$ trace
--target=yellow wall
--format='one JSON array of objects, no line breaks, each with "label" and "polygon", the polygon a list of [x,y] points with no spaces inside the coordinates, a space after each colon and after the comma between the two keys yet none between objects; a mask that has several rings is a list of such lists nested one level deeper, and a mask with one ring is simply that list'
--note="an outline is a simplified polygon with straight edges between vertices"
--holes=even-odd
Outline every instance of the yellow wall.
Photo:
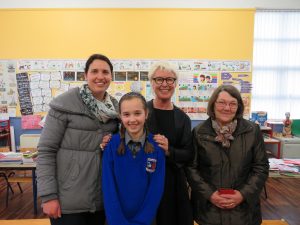
[{"label": "yellow wall", "polygon": [[254,9],[229,10],[225,9],[146,9],[41,9],[21,10],[0,10],[0,59],[39,58],[78,58],[85,59],[93,53],[102,53],[112,58],[158,58],[189,59],[193,58],[204,59],[243,59],[252,60],[254,16]]}]

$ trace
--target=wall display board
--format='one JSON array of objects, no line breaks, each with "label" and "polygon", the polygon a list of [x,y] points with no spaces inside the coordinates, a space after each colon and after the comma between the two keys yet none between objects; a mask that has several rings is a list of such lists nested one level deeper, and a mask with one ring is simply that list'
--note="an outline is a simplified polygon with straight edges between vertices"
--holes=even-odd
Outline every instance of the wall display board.
[{"label": "wall display board", "polygon": [[[251,66],[250,61],[241,61],[237,60],[233,61],[217,60],[219,61],[201,60],[182,60],[174,62],[179,72],[180,76],[178,87],[176,94],[176,104],[188,114],[192,120],[203,120],[207,118],[207,106],[211,95],[216,88],[221,84],[231,84],[237,87],[241,92],[244,97],[243,89],[240,87],[245,87],[246,81],[251,92]],[[226,79],[221,75],[226,73],[227,74],[233,74],[240,78],[232,79]],[[250,111],[245,111],[244,117],[249,118]],[[247,99],[249,104],[250,99],[248,95],[242,99]],[[247,81],[243,80],[247,77]],[[250,92],[246,94],[250,94]]]},{"label": "wall display board", "polygon": [[[185,60],[167,59],[176,69],[179,75],[178,83],[172,101],[180,108],[189,115],[192,120],[203,120],[207,118],[207,107],[209,99],[213,91],[221,84],[233,84],[240,90],[246,107],[245,113],[245,117],[249,119],[251,92],[251,65],[250,61],[240,60],[205,60],[193,59]],[[17,116],[37,114],[38,115],[45,115],[49,108],[50,101],[55,97],[71,88],[80,86],[85,83],[84,70],[85,60],[73,59],[63,60],[51,60],[43,59],[31,60],[27,59],[25,60],[10,61],[10,63],[15,69],[10,72],[1,72],[7,76],[12,77],[10,85],[16,88],[5,89],[5,98],[9,99],[0,103],[8,106],[13,104],[12,97],[8,97],[8,92],[14,93],[18,92],[19,106],[21,110],[17,110]],[[107,92],[119,99],[126,93],[130,91],[135,91],[140,92],[149,100],[153,98],[153,95],[148,77],[148,72],[152,64],[158,60],[155,59],[117,59],[112,61],[114,67],[113,80]],[[9,64],[2,63],[2,71],[7,71]]]},{"label": "wall display board", "polygon": [[13,116],[15,116],[16,108],[18,99],[17,88],[16,75],[15,77],[16,71],[16,61],[10,60],[0,60],[0,115],[1,119],[7,119],[8,115]]}]

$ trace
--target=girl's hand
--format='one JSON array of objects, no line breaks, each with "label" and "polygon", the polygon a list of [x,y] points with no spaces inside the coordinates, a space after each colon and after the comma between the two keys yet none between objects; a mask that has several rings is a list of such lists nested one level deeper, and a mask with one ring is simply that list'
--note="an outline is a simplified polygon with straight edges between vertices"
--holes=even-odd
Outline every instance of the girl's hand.
[{"label": "girl's hand", "polygon": [[153,138],[154,140],[158,145],[160,147],[165,151],[165,155],[168,156],[170,155],[169,148],[169,143],[167,138],[163,135],[157,134],[156,136],[155,134]]},{"label": "girl's hand", "polygon": [[100,149],[103,151],[106,146],[109,142],[112,136],[112,134],[108,134],[104,136],[103,135],[102,142],[100,145]]}]

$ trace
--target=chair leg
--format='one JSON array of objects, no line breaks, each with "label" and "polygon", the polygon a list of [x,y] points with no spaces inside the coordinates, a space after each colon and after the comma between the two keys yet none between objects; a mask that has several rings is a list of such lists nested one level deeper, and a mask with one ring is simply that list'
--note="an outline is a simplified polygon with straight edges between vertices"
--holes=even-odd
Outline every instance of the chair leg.
[{"label": "chair leg", "polygon": [[14,193],[14,192],[12,188],[12,187],[8,181],[8,179],[5,173],[0,173],[0,176],[4,177],[5,180],[7,185],[8,185],[10,190],[12,193],[13,195]]},{"label": "chair leg", "polygon": [[9,182],[7,184],[9,188],[12,193],[13,195],[14,193],[14,192],[12,188],[12,187]]},{"label": "chair leg", "polygon": [[12,193],[13,195],[14,193],[14,192],[11,185],[10,184],[7,177],[5,177],[6,182],[9,189]]},{"label": "chair leg", "polygon": [[[21,187],[19,182],[17,182],[17,184],[21,193],[23,193],[23,191]],[[15,175],[15,172],[10,172],[12,173],[9,173],[7,180],[10,176],[11,177]],[[7,181],[9,184],[8,180]],[[11,186],[10,185],[10,187],[11,187]]]},{"label": "chair leg", "polygon": [[17,182],[17,184],[21,193],[23,193],[23,191],[19,182]]},{"label": "chair leg", "polygon": [[6,207],[8,207],[9,193],[9,188],[10,190],[9,185],[7,185],[6,198]]}]

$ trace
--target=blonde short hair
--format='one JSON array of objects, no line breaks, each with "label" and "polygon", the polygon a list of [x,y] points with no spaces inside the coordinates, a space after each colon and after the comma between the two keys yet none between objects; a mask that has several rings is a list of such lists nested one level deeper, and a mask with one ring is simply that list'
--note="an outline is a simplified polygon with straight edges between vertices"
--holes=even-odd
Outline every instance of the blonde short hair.
[{"label": "blonde short hair", "polygon": [[148,75],[149,82],[150,81],[151,81],[154,75],[157,70],[161,70],[170,72],[174,74],[176,78],[176,82],[178,79],[178,74],[176,70],[176,67],[168,62],[166,61],[159,61],[151,65]]}]

